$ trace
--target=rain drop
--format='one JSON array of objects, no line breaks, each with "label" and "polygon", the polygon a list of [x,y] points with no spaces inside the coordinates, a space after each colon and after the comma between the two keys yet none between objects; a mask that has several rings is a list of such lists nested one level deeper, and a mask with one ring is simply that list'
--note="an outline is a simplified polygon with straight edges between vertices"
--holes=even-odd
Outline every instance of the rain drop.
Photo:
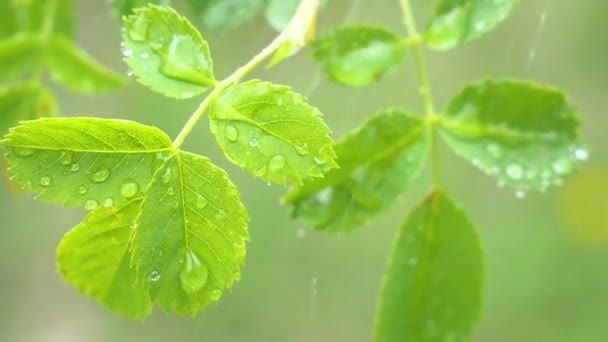
[{"label": "rain drop", "polygon": [[145,60],[149,58],[149,53],[147,52],[143,52],[140,54],[140,58],[144,60]]},{"label": "rain drop", "polygon": [[137,227],[137,221],[138,220],[134,219],[130,221],[129,227],[132,229],[136,229]]},{"label": "rain drop", "polygon": [[52,179],[51,181],[51,177],[47,176],[44,176],[40,178],[40,185],[44,186],[48,186],[51,185]]},{"label": "rain drop", "polygon": [[307,145],[306,143],[300,146],[295,146],[296,151],[299,155],[303,156],[308,154],[307,149]]},{"label": "rain drop", "polygon": [[84,204],[84,209],[90,211],[97,209],[99,206],[98,202],[96,200],[90,199],[88,200],[86,200]]},{"label": "rain drop", "polygon": [[78,193],[81,195],[83,195],[87,193],[87,188],[83,185],[82,185],[78,187]]},{"label": "rain drop", "polygon": [[576,158],[577,159],[581,161],[587,160],[589,157],[589,153],[586,149],[580,148],[575,150],[574,154]]},{"label": "rain drop", "polygon": [[67,166],[71,164],[72,162],[73,157],[73,153],[68,151],[69,152],[62,152],[61,156],[59,160],[60,164]]},{"label": "rain drop", "polygon": [[270,170],[272,171],[276,171],[280,170],[284,168],[286,164],[285,158],[281,155],[277,154],[270,158],[269,165],[268,165]]},{"label": "rain drop", "polygon": [[255,137],[253,137],[249,139],[249,145],[252,147],[257,147],[259,144],[259,139]]},{"label": "rain drop", "polygon": [[160,280],[161,276],[159,272],[155,270],[154,270],[150,272],[148,276],[149,281],[154,282],[158,282]]},{"label": "rain drop", "polygon": [[187,253],[185,263],[180,274],[180,278],[182,285],[182,287],[186,293],[191,294],[203,288],[207,281],[208,277],[208,270],[206,266],[202,264],[199,258],[194,252],[190,251],[191,252]]},{"label": "rain drop", "polygon": [[139,185],[133,180],[129,179],[124,182],[121,187],[121,193],[124,197],[128,199],[133,197],[138,193],[139,189]]},{"label": "rain drop", "polygon": [[552,166],[553,169],[556,174],[566,174],[571,171],[571,165],[569,161],[565,159],[559,159],[554,162]]},{"label": "rain drop", "polygon": [[73,163],[70,168],[70,171],[73,172],[78,172],[80,169],[80,164],[78,163]]},{"label": "rain drop", "polygon": [[225,128],[225,134],[227,139],[231,142],[236,142],[239,134],[237,128],[231,125],[227,125]]},{"label": "rain drop", "polygon": [[165,170],[165,171],[161,177],[162,182],[163,184],[167,184],[171,182],[173,179],[173,171],[171,167],[169,165]]},{"label": "rain drop", "polygon": [[104,182],[105,181],[109,178],[110,174],[110,170],[106,168],[102,168],[93,174],[91,178],[93,182],[98,183]]},{"label": "rain drop", "polygon": [[132,56],[133,52],[131,49],[126,49],[124,50],[123,51],[123,56],[127,58]]},{"label": "rain drop", "polygon": [[317,196],[316,196],[318,200],[321,204],[325,204],[329,203],[333,196],[333,190],[331,187],[327,187],[317,194]]},{"label": "rain drop", "polygon": [[520,180],[522,179],[524,175],[524,171],[521,165],[517,164],[511,164],[506,167],[505,171],[507,176],[512,179],[515,180]]},{"label": "rain drop", "polygon": [[19,156],[22,157],[28,157],[34,155],[36,152],[36,150],[30,148],[22,147],[13,147],[13,152]]},{"label": "rain drop", "polygon": [[197,207],[202,209],[206,207],[207,207],[208,203],[207,199],[203,196],[199,194],[197,196],[197,201],[196,203]]},{"label": "rain drop", "polygon": [[175,189],[172,187],[170,187],[167,191],[167,193],[171,196],[175,195],[176,193]]},{"label": "rain drop", "polygon": [[111,208],[113,206],[114,202],[112,198],[106,198],[103,202],[103,206],[106,208]]}]

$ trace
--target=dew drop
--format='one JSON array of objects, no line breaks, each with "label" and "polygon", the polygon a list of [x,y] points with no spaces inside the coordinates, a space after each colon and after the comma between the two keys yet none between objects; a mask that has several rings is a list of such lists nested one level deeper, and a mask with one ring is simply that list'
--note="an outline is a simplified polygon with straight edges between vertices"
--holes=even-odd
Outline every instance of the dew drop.
[{"label": "dew drop", "polygon": [[78,172],[80,169],[80,165],[77,161],[76,163],[71,164],[70,171],[73,172]]},{"label": "dew drop", "polygon": [[47,176],[44,176],[40,178],[40,185],[45,186],[45,187],[51,185],[52,182],[51,177]]},{"label": "dew drop", "polygon": [[284,168],[286,164],[285,158],[281,155],[277,154],[270,158],[269,165],[268,165],[270,170],[273,171],[278,171]]},{"label": "dew drop", "polygon": [[106,198],[103,202],[103,206],[106,208],[111,208],[113,206],[114,202],[112,198]]},{"label": "dew drop", "polygon": [[196,203],[197,207],[202,209],[206,207],[207,207],[208,203],[207,199],[203,196],[199,194],[197,196],[197,201]]},{"label": "dew drop", "polygon": [[219,301],[222,295],[222,291],[219,289],[214,289],[210,294],[210,299],[215,302]]},{"label": "dew drop", "polygon": [[175,195],[176,193],[175,189],[172,187],[170,187],[167,191],[167,193],[171,196]]},{"label": "dew drop", "polygon": [[87,188],[83,185],[82,185],[78,187],[78,193],[81,195],[83,195],[87,193]]},{"label": "dew drop", "polygon": [[576,158],[577,159],[581,161],[587,160],[589,157],[589,153],[586,149],[580,148],[575,150],[574,154]]},{"label": "dew drop", "polygon": [[515,180],[520,180],[522,179],[524,175],[524,171],[521,165],[517,164],[511,164],[507,166],[505,171],[507,176],[512,179]]},{"label": "dew drop", "polygon": [[186,293],[191,294],[201,289],[206,284],[208,277],[208,270],[206,266],[202,264],[199,258],[194,252],[190,251],[186,256],[184,265],[180,274],[180,278],[182,285],[182,287]]},{"label": "dew drop", "polygon": [[570,172],[571,170],[571,163],[566,159],[559,159],[554,162],[552,166],[553,170],[556,174],[566,174]]},{"label": "dew drop", "polygon": [[106,168],[101,168],[93,174],[91,178],[93,182],[97,183],[101,183],[105,181],[109,178],[110,174],[110,170]]},{"label": "dew drop", "polygon": [[149,53],[147,52],[143,52],[140,54],[140,58],[144,60],[145,60],[149,58]]},{"label": "dew drop", "polygon": [[136,229],[137,227],[137,221],[138,220],[134,219],[130,221],[129,226],[132,229]]},{"label": "dew drop", "polygon": [[326,204],[330,202],[333,196],[333,190],[331,187],[327,187],[317,194],[317,200],[322,204]]},{"label": "dew drop", "polygon": [[306,144],[304,144],[300,146],[295,146],[296,151],[299,155],[303,156],[308,154],[307,149],[308,145]]},{"label": "dew drop", "polygon": [[259,139],[255,137],[253,137],[249,139],[249,145],[252,147],[257,147],[259,144]]},{"label": "dew drop", "polygon": [[227,139],[231,142],[236,142],[239,134],[237,128],[231,125],[227,125],[225,128],[225,134]]},{"label": "dew drop", "polygon": [[133,51],[130,49],[127,49],[123,50],[123,56],[127,58],[132,56],[133,55]]},{"label": "dew drop", "polygon": [[174,173],[170,165],[165,170],[165,171],[161,177],[162,183],[165,184],[169,184],[174,178]]},{"label": "dew drop", "polygon": [[121,187],[121,193],[124,197],[128,199],[133,197],[138,193],[139,189],[139,185],[133,180],[129,179],[124,182]]},{"label": "dew drop", "polygon": [[148,276],[148,280],[152,282],[157,282],[160,280],[161,276],[161,275],[158,271],[154,270],[150,272]]},{"label": "dew drop", "polygon": [[90,199],[88,200],[86,200],[84,204],[84,209],[90,211],[97,209],[99,206],[98,202],[96,200]]},{"label": "dew drop", "polygon": [[71,164],[73,159],[73,152],[68,151],[66,152],[62,152],[61,156],[59,160],[60,164],[67,166]]},{"label": "dew drop", "polygon": [[22,147],[13,147],[13,152],[19,156],[22,157],[28,157],[34,155],[36,152],[36,150],[30,148]]}]

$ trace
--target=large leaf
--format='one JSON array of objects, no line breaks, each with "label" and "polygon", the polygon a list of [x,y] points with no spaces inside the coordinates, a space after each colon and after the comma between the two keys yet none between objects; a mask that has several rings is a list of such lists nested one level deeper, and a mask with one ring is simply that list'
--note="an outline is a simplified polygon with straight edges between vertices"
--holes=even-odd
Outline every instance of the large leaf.
[{"label": "large leaf", "polygon": [[283,201],[293,206],[292,216],[303,224],[319,229],[326,229],[330,231],[350,231],[389,207],[419,173],[425,159],[428,144],[423,122],[418,117],[394,110],[385,110],[375,115],[358,130],[350,134],[336,146],[336,150],[340,168],[329,171],[324,177],[291,189]]},{"label": "large leaf", "polygon": [[207,42],[202,38],[200,34],[186,19],[170,8],[151,5],[147,7],[135,9],[134,14],[124,19],[125,30],[123,37],[125,46],[123,52],[126,61],[138,78],[139,82],[158,92],[170,97],[179,98],[188,98],[198,95],[216,84],[213,74],[213,66]]},{"label": "large leaf", "polygon": [[496,80],[482,82],[468,86],[450,102],[441,120],[443,135],[448,144],[459,154],[488,174],[497,178],[501,182],[523,190],[534,189],[542,190],[552,185],[560,185],[563,177],[575,169],[576,164],[587,158],[587,151],[582,147],[578,134],[579,121],[572,106],[561,91],[550,87],[522,81]]},{"label": "large leaf", "polygon": [[152,305],[149,294],[141,283],[136,282],[136,270],[130,267],[130,259],[129,244],[133,235],[141,199],[127,202],[117,208],[101,209],[90,213],[84,221],[65,235],[57,250],[57,260],[58,268],[65,281],[73,285],[78,289],[120,314],[133,318],[143,318],[152,312]]},{"label": "large leaf", "polygon": [[50,73],[54,80],[72,91],[83,93],[98,93],[114,89],[124,85],[126,81],[125,77],[119,75],[97,63],[95,60],[80,50],[69,40],[60,36],[55,36],[48,41],[47,52],[47,62]]},{"label": "large leaf", "polygon": [[54,96],[45,88],[38,84],[24,84],[12,88],[0,89],[0,137],[4,136],[11,127],[17,126],[20,121],[34,119],[49,116],[54,116],[57,112],[57,106]]},{"label": "large leaf", "polygon": [[0,12],[3,16],[0,25],[0,38],[9,36],[18,32],[28,31],[34,33],[40,33],[43,29],[47,29],[44,25],[53,24],[48,27],[50,33],[54,33],[68,37],[72,37],[74,28],[74,10],[73,0],[31,0],[25,1],[3,0],[0,3]]},{"label": "large leaf", "polygon": [[402,40],[395,34],[380,27],[357,25],[350,25],[333,28],[315,43],[313,57],[320,63],[323,70],[331,79],[341,84],[351,86],[364,86],[376,81],[395,68],[403,61],[406,55],[406,47]]},{"label": "large leaf", "polygon": [[480,314],[484,270],[483,255],[478,237],[472,224],[464,212],[442,190],[436,190],[414,209],[397,234],[385,274],[376,319],[376,342],[391,342],[414,341],[421,342],[448,341],[459,342],[468,341],[468,337]]},{"label": "large leaf", "polygon": [[477,38],[483,34],[493,29],[496,25],[507,17],[513,6],[516,0],[439,0],[426,32],[425,36],[425,40],[428,46],[435,49],[448,49]]},{"label": "large leaf", "polygon": [[37,37],[28,33],[21,33],[0,41],[0,82],[4,82],[22,78],[27,74],[32,72],[37,67],[41,67],[43,54],[40,47],[40,43]]},{"label": "large leaf", "polygon": [[212,30],[225,30],[233,28],[253,18],[261,9],[264,4],[264,0],[187,0],[194,14],[199,20],[203,27]]},{"label": "large leaf", "polygon": [[138,273],[138,280],[150,289],[152,298],[166,310],[171,310],[183,314],[188,313],[193,314],[219,299],[225,288],[232,289],[233,283],[241,278],[240,266],[245,256],[245,244],[249,239],[246,223],[248,216],[239,198],[238,190],[230,181],[224,171],[211,164],[208,159],[179,151],[171,156],[155,175],[143,202],[133,243],[133,261]]},{"label": "large leaf", "polygon": [[148,185],[157,166],[162,163],[167,154],[172,148],[170,139],[162,132],[156,128],[125,121],[89,118],[53,118],[25,122],[10,131],[6,138],[0,142],[7,150],[6,156],[9,166],[10,177],[26,190],[39,193],[38,198],[45,201],[69,207],[83,207],[88,210],[93,210],[103,206],[111,207],[138,194]]},{"label": "large leaf", "polygon": [[213,103],[210,112],[210,121],[211,129],[221,148],[231,161],[267,181],[286,185],[287,180],[299,183],[312,177],[320,177],[324,171],[337,166],[329,129],[322,120],[319,111],[305,103],[305,99],[302,95],[292,92],[289,87],[256,80],[251,80],[231,88]]}]

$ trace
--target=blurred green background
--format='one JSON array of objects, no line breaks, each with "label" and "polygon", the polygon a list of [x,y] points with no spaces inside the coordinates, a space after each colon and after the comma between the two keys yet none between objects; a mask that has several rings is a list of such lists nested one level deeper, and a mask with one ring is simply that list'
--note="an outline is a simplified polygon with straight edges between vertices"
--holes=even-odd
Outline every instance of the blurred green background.
[{"label": "blurred green background", "polygon": [[[466,209],[478,226],[487,254],[487,282],[483,317],[474,334],[473,341],[538,341],[567,342],[608,341],[608,152],[604,147],[607,142],[608,40],[605,20],[608,4],[600,0],[520,0],[511,17],[488,36],[446,53],[427,52],[432,85],[440,107],[467,82],[487,77],[530,78],[566,89],[584,121],[582,132],[593,157],[560,188],[518,199],[511,190],[497,188],[496,183],[443,148],[442,158],[445,186]],[[251,215],[250,231],[252,238],[241,282],[215,306],[193,319],[166,315],[160,309],[144,322],[133,322],[117,316],[62,282],[55,268],[55,248],[65,232],[84,218],[84,211],[63,209],[32,200],[31,196],[10,194],[7,184],[0,181],[0,341],[371,341],[373,333],[373,319],[380,281],[393,236],[408,211],[429,189],[429,169],[389,212],[348,236],[334,236],[306,230],[289,220],[289,210],[278,203],[285,190],[253,178],[227,161],[208,131],[208,123],[204,119],[186,143],[186,149],[209,156],[217,164],[226,168],[242,191],[243,199]],[[422,108],[412,59],[377,85],[352,90],[328,82],[305,52],[270,70],[259,69],[253,76],[289,85],[309,96],[312,104],[320,108],[337,139],[364,121],[371,113],[391,105],[418,112]],[[134,82],[127,88],[102,97],[81,97],[58,90],[63,116],[87,115],[130,119],[160,127],[174,137],[201,100],[177,101],[152,93]],[[98,59],[116,70],[128,72],[121,60],[119,24],[105,1],[77,1],[78,43]],[[217,77],[225,76],[267,44],[275,34],[260,17],[232,31],[223,33],[202,32],[211,45]],[[343,21],[382,24],[404,34],[397,0],[331,0],[320,18],[320,33]],[[416,0],[415,4],[420,29],[429,13],[431,1]],[[182,1],[173,1],[176,8],[189,15]]]}]

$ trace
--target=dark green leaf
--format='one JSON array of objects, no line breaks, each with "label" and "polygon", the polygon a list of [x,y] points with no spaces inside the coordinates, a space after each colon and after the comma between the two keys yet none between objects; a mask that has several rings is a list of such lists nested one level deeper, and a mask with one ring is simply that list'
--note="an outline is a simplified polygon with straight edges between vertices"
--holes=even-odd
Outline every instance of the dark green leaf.
[{"label": "dark green leaf", "polygon": [[261,9],[265,0],[187,0],[195,15],[199,18],[199,22],[206,28],[212,30],[225,30],[233,28],[253,18]]},{"label": "dark green leaf", "polygon": [[415,178],[420,171],[426,157],[428,144],[423,122],[418,117],[394,110],[386,110],[377,114],[358,130],[350,134],[336,146],[336,150],[340,168],[329,171],[324,177],[291,189],[284,199],[287,204],[293,205],[292,216],[300,222],[318,229],[326,229],[330,231],[350,231],[389,207]]},{"label": "dark green leaf", "polygon": [[437,6],[429,24],[425,37],[426,45],[436,49],[448,49],[477,38],[483,34],[493,29],[496,25],[507,17],[513,6],[516,0],[439,0]]},{"label": "dark green leaf", "polygon": [[247,169],[250,173],[263,179],[285,185],[288,180],[299,183],[312,177],[320,177],[324,171],[337,167],[330,131],[323,121],[319,111],[305,103],[305,99],[302,95],[292,92],[289,87],[256,80],[249,81],[232,87],[213,103],[210,112],[210,121],[211,129],[222,149],[232,162]]},{"label": "dark green leaf", "polygon": [[0,82],[4,82],[11,81],[22,78],[26,75],[33,72],[38,68],[42,67],[43,54],[37,37],[28,33],[21,33],[0,41]]},{"label": "dark green leaf", "polygon": [[463,210],[458,206],[441,190],[436,190],[415,209],[414,209],[397,234],[385,273],[376,319],[376,331],[375,342],[401,342],[405,341],[428,342],[448,341],[455,342],[467,341],[473,327],[480,315],[484,270],[483,255],[475,229]]},{"label": "dark green leaf", "polygon": [[319,39],[314,45],[313,57],[320,63],[323,70],[333,80],[344,85],[353,86],[364,86],[376,81],[395,68],[403,61],[406,55],[406,46],[399,37],[383,28],[358,25],[349,25],[335,28]]},{"label": "dark green leaf", "polygon": [[57,107],[55,99],[50,91],[37,84],[25,84],[11,88],[0,89],[0,137],[4,136],[11,127],[17,126],[20,121],[27,120],[56,115],[57,111]]},{"label": "dark green leaf", "polygon": [[579,120],[573,107],[562,92],[553,88],[528,82],[504,80],[491,80],[468,86],[451,101],[442,119],[443,135],[448,144],[459,154],[488,174],[497,178],[501,182],[523,190],[536,189],[544,189],[552,185],[560,185],[564,176],[574,170],[579,162],[587,158],[587,152],[581,145],[578,133]]},{"label": "dark green leaf", "polygon": [[198,31],[183,17],[170,8],[151,6],[136,9],[132,15],[124,19],[125,31],[123,37],[125,46],[123,52],[126,61],[138,78],[139,82],[167,96],[177,98],[188,98],[198,95],[216,84],[213,74],[213,66],[207,42],[203,39]]}]

